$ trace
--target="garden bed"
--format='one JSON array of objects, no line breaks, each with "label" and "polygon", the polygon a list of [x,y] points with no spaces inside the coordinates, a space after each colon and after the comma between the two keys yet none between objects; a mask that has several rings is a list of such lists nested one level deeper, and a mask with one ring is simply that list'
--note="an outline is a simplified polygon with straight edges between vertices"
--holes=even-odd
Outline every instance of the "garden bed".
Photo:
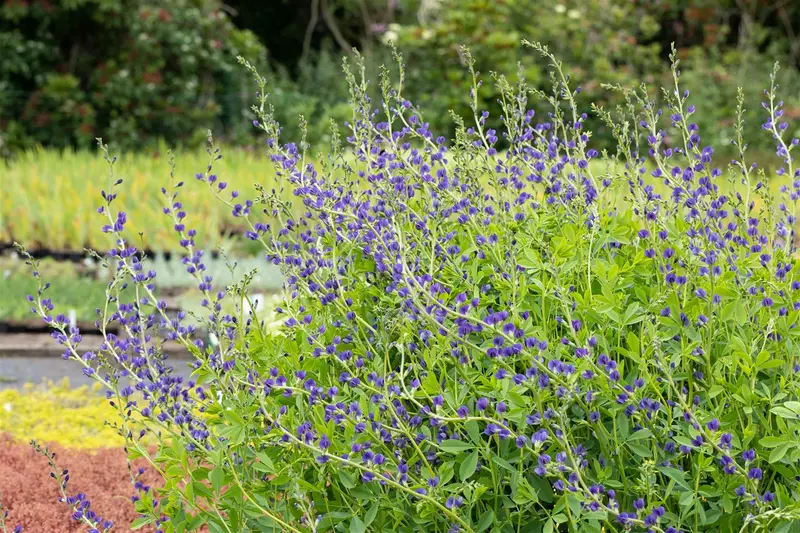
[{"label": "garden bed", "polygon": [[[40,533],[67,533],[85,531],[85,526],[72,520],[68,508],[58,503],[59,494],[58,485],[49,475],[47,460],[33,450],[29,444],[12,440],[9,436],[0,435],[0,491],[3,495],[4,506],[25,531]],[[119,533],[131,531],[128,525],[138,516],[130,499],[133,491],[128,474],[125,452],[120,448],[92,450],[71,450],[55,445],[50,448],[56,452],[59,466],[69,470],[71,478],[69,488],[70,493],[84,492],[91,501],[98,514],[116,523],[114,530]],[[146,483],[157,482],[157,476],[145,472],[142,480]],[[144,528],[137,531],[152,531],[152,529]]]}]

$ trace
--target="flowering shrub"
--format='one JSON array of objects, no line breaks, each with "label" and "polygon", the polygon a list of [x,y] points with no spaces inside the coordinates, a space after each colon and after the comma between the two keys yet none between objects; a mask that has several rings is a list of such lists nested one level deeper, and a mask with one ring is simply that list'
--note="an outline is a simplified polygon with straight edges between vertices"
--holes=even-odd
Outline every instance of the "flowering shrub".
[{"label": "flowering shrub", "polygon": [[[306,210],[301,217],[273,190],[245,202],[213,170],[220,151],[209,147],[209,164],[195,177],[248,225],[247,237],[263,245],[268,260],[282,268],[286,281],[282,329],[270,335],[248,296],[247,281],[223,289],[207,275],[191,222],[177,193],[184,183],[176,178],[164,188],[165,210],[185,252],[184,264],[203,295],[211,344],[204,343],[182,315],[168,316],[156,293],[157,273],[143,269],[141,254],[126,236],[127,216],[118,210],[114,160],[102,144],[111,172],[99,212],[115,245],[105,259],[114,276],[97,323],[107,340],[98,353],[80,351],[81,334],[56,313],[43,285],[30,300],[70,357],[106,387],[131,459],[144,457],[164,478],[164,486],[153,490],[136,483],[139,524],[153,524],[160,531],[191,531],[205,523],[212,532],[265,531],[639,531],[796,531],[800,513],[800,406],[797,347],[800,279],[793,254],[799,177],[774,83],[765,94],[764,130],[773,138],[781,164],[777,179],[786,181],[775,202],[766,192],[764,173],[749,163],[741,140],[743,103],[739,101],[737,160],[720,165],[693,121],[694,106],[679,85],[678,61],[673,57],[674,86],[664,91],[667,109],[656,108],[644,90],[621,90],[627,105],[613,112],[597,107],[593,110],[614,132],[618,149],[604,173],[593,159],[599,157],[562,67],[545,47],[526,43],[551,62],[553,93],[543,93],[496,76],[505,131],[489,130],[477,100],[478,75],[470,65],[473,126],[456,117],[457,133],[452,143],[435,135],[403,92],[402,58],[399,85],[381,77],[379,102],[370,101],[360,68],[347,69],[353,116],[346,124],[348,151],[334,125],[331,150],[318,166],[305,144],[280,144],[280,128],[269,111],[266,80],[253,71],[258,85],[257,116],[278,175]],[[182,343],[196,358],[191,382],[173,377],[161,346],[164,338]],[[68,496],[75,517],[95,528],[87,501]],[[128,333],[119,337],[105,333],[113,321]],[[156,451],[142,445],[149,432],[158,439]],[[117,297],[123,287],[135,288],[133,301]],[[532,106],[548,105],[538,123]],[[495,146],[503,136],[509,149],[498,153]]]}]

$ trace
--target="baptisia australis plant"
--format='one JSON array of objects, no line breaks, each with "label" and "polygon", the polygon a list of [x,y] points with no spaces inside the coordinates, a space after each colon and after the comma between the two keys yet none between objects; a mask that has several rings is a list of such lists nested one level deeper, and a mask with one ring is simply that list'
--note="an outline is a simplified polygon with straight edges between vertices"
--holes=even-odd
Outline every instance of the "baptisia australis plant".
[{"label": "baptisia australis plant", "polygon": [[[46,284],[32,298],[33,310],[52,326],[68,357],[107,388],[130,459],[143,461],[163,477],[163,486],[144,487],[133,477],[139,521],[166,532],[192,531],[205,523],[212,532],[268,531],[517,532],[589,531],[708,532],[797,530],[800,517],[800,364],[800,277],[793,253],[800,178],[774,82],[765,95],[765,130],[775,141],[780,167],[774,180],[748,162],[741,136],[733,140],[737,159],[720,165],[692,119],[695,109],[679,84],[679,64],[673,55],[674,83],[657,103],[646,89],[621,89],[628,105],[613,111],[594,108],[616,137],[618,151],[599,157],[573,98],[579,92],[546,47],[525,42],[552,64],[552,93],[541,93],[496,74],[505,131],[486,129],[487,114],[476,103],[481,82],[467,50],[462,53],[472,77],[472,126],[454,116],[458,131],[451,142],[432,133],[417,108],[403,96],[402,57],[397,84],[383,71],[378,102],[369,99],[362,66],[345,67],[353,109],[344,140],[334,124],[331,151],[314,157],[306,144],[281,144],[263,78],[245,61],[258,83],[255,126],[265,132],[268,151],[293,202],[275,190],[244,201],[213,169],[221,153],[211,145],[208,165],[195,177],[232,210],[286,278],[280,331],[271,334],[248,298],[247,282],[220,288],[208,274],[176,182],[163,189],[165,210],[185,251],[183,262],[203,295],[204,327],[216,341],[209,344],[157,297],[157,273],[145,271],[118,205],[114,161],[101,143],[112,171],[99,213],[114,244],[104,259],[114,274],[96,324],[106,339],[98,351],[81,351],[81,335],[46,297]],[[192,379],[174,376],[163,349],[166,341],[181,343],[194,357]],[[65,496],[79,520],[89,516],[78,497]],[[767,189],[778,180],[786,181],[774,202]],[[124,287],[136,294],[130,302],[118,295]],[[743,103],[740,98],[737,131],[742,132]],[[113,322],[124,334],[107,332]],[[502,136],[507,150],[494,148]]]}]

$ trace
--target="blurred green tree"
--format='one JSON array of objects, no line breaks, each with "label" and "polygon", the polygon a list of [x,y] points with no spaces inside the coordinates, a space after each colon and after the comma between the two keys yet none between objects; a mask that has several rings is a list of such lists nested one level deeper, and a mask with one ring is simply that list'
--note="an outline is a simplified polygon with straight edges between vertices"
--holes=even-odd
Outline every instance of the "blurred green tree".
[{"label": "blurred green tree", "polygon": [[[221,2],[214,0],[34,0],[6,0],[0,8],[0,126],[6,131],[6,146],[35,142],[58,147],[91,144],[96,136],[106,137],[126,147],[141,147],[144,142],[161,138],[174,142],[201,141],[208,126],[246,123],[240,117],[247,109],[249,80],[236,65],[235,55],[244,54],[256,62],[263,61],[266,51],[252,32],[235,27]],[[233,101],[223,95],[239,95]]]}]

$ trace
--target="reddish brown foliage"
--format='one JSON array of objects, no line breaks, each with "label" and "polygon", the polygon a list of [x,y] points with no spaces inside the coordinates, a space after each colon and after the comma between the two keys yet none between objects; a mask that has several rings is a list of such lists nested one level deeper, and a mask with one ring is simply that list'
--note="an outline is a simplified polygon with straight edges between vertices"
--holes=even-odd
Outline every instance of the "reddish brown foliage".
[{"label": "reddish brown foliage", "polygon": [[[0,435],[0,491],[4,506],[9,511],[8,522],[11,527],[21,523],[24,533],[63,533],[82,532],[87,529],[71,519],[71,513],[66,506],[58,502],[59,490],[56,481],[49,476],[50,469],[45,458],[33,450],[28,444],[15,441],[4,435]],[[88,451],[68,450],[56,445],[49,448],[56,453],[56,461],[59,467],[70,470],[69,495],[83,491],[91,501],[93,509],[103,517],[114,521],[116,533],[129,532],[128,524],[137,517],[130,496],[135,492],[130,482],[124,451],[120,449],[109,449]],[[155,483],[158,478],[146,471],[141,480],[148,484]],[[136,531],[153,531],[144,528]]]}]

